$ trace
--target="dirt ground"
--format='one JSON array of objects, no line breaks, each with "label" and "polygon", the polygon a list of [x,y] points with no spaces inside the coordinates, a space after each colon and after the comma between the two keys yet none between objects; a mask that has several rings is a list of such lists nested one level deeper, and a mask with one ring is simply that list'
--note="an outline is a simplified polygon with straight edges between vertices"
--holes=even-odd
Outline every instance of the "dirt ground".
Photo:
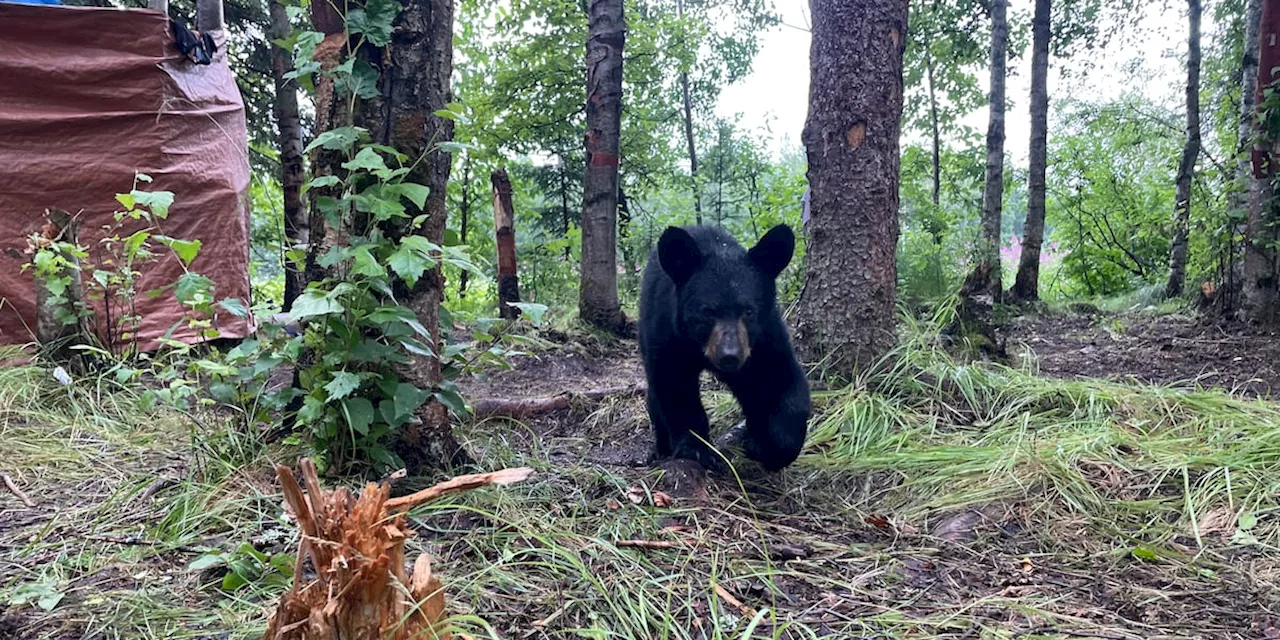
[{"label": "dirt ground", "polygon": [[1019,318],[1007,330],[1011,352],[1017,352],[1019,342],[1033,353],[1041,374],[1057,377],[1087,377],[1135,380],[1148,383],[1178,386],[1215,387],[1251,395],[1273,397],[1280,392],[1280,338],[1274,330],[1260,330],[1237,324],[1231,325],[1202,321],[1193,317],[1170,315],[1150,316],[1146,315],[1112,316],[1071,314]]},{"label": "dirt ground", "polygon": [[[469,449],[488,464],[531,464],[539,469],[538,482],[522,498],[496,498],[480,510],[446,509],[415,518],[420,544],[437,558],[457,607],[484,618],[502,638],[607,637],[574,631],[619,624],[611,638],[647,638],[644,620],[620,629],[624,614],[599,612],[601,593],[622,600],[657,591],[657,605],[627,599],[628,607],[676,607],[673,618],[691,625],[673,638],[740,637],[710,630],[725,613],[770,610],[805,627],[805,633],[764,624],[755,633],[778,638],[1088,638],[1134,640],[1149,638],[1280,638],[1280,565],[1251,548],[1222,543],[1198,551],[1186,535],[1167,542],[1170,549],[1198,561],[1148,562],[1125,551],[1130,542],[1102,533],[1086,519],[1052,519],[1035,500],[967,506],[907,524],[884,512],[878,496],[901,480],[892,474],[864,476],[801,466],[773,476],[745,469],[741,478],[705,478],[692,494],[663,505],[653,490],[665,487],[648,462],[651,438],[642,396],[626,392],[600,401],[575,400],[571,408],[513,420],[485,419],[462,429]],[[159,427],[143,440],[91,442],[85,461],[108,470],[70,482],[54,470],[28,469],[17,477],[42,504],[30,510],[0,490],[0,581],[14,585],[52,561],[64,567],[66,600],[50,612],[0,605],[0,638],[242,638],[263,621],[273,599],[229,598],[187,568],[200,547],[227,547],[280,530],[276,491],[264,470],[242,469],[195,507],[209,512],[159,545],[147,533],[176,527],[167,492],[189,490],[152,485],[157,476],[179,478],[193,457],[178,438]],[[1057,316],[1028,319],[1009,328],[1011,354],[1025,343],[1047,376],[1129,377],[1167,385],[1188,381],[1266,396],[1280,384],[1280,346],[1272,335],[1201,325],[1187,318]],[[532,398],[644,383],[634,342],[589,343],[564,340],[545,353],[513,357],[512,367],[459,383],[468,400]],[[652,539],[675,546],[652,550],[611,548],[601,540]],[[713,430],[723,431],[739,419],[731,402],[712,407]],[[508,560],[553,544],[556,551],[525,565]],[[24,419],[13,411],[11,430],[22,443]],[[92,515],[108,507],[115,514],[108,522]],[[104,597],[114,618],[101,618]]]}]

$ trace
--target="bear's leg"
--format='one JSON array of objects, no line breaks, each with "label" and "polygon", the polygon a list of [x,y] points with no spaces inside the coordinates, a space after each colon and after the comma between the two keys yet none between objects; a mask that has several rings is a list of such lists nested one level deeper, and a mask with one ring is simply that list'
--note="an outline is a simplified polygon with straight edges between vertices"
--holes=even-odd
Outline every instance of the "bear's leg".
[{"label": "bear's leg", "polygon": [[649,414],[654,427],[657,457],[661,458],[674,457],[694,460],[708,468],[715,467],[719,459],[703,441],[709,441],[709,421],[700,400],[700,389],[698,376],[679,372],[661,371],[652,376],[646,398]]},{"label": "bear's leg", "polygon": [[794,379],[781,389],[749,388],[733,389],[746,417],[747,425],[743,448],[745,455],[771,471],[777,471],[791,464],[798,456],[804,444],[810,412],[810,403],[807,383],[802,379]]}]

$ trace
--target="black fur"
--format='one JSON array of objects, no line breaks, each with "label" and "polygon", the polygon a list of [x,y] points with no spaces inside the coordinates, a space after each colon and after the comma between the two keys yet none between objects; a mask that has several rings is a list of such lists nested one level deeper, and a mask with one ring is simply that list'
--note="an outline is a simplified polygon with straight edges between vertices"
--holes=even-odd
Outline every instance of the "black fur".
[{"label": "black fur", "polygon": [[[772,229],[749,252],[721,229],[710,227],[666,228],[644,270],[640,304],[639,343],[648,383],[647,405],[656,436],[656,456],[693,459],[708,467],[719,467],[719,458],[696,435],[709,442],[708,419],[700,401],[699,375],[708,369],[732,390],[746,417],[745,454],[772,471],[793,463],[803,444],[811,408],[809,386],[793,348],[777,304],[775,279],[792,258],[795,240],[793,232],[783,224]],[[707,345],[718,325],[724,338]],[[739,323],[745,329],[746,345],[737,340]]]}]

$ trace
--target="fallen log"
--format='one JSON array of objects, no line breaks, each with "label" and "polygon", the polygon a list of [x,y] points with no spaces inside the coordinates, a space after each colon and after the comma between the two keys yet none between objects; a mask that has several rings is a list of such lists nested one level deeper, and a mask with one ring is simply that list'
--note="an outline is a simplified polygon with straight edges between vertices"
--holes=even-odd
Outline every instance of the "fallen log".
[{"label": "fallen log", "polygon": [[609,387],[580,392],[566,391],[553,396],[519,399],[484,399],[476,401],[472,409],[476,417],[499,417],[522,418],[538,414],[567,409],[588,402],[598,402],[606,397],[623,395],[627,396],[642,395],[648,390],[644,384]]},{"label": "fallen log", "polygon": [[293,583],[270,618],[263,640],[329,640],[334,638],[407,640],[422,639],[452,640],[445,621],[443,583],[432,572],[428,555],[419,555],[411,571],[406,571],[405,541],[415,533],[406,526],[406,510],[444,495],[491,484],[508,484],[522,481],[532,475],[532,469],[522,468],[459,477],[411,495],[389,501],[390,484],[367,483],[358,499],[343,486],[327,492],[320,487],[315,465],[309,458],[298,461],[306,494],[289,468],[278,464],[276,468],[285,500],[302,533],[295,562]]}]

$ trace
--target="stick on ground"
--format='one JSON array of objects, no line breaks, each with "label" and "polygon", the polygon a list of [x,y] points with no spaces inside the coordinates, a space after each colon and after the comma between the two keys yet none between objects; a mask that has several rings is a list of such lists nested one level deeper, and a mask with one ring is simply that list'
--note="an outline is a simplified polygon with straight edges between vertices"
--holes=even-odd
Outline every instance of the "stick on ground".
[{"label": "stick on ground", "polygon": [[0,475],[7,488],[28,508],[33,508],[37,506],[37,503],[31,500],[21,489],[7,473]]}]

